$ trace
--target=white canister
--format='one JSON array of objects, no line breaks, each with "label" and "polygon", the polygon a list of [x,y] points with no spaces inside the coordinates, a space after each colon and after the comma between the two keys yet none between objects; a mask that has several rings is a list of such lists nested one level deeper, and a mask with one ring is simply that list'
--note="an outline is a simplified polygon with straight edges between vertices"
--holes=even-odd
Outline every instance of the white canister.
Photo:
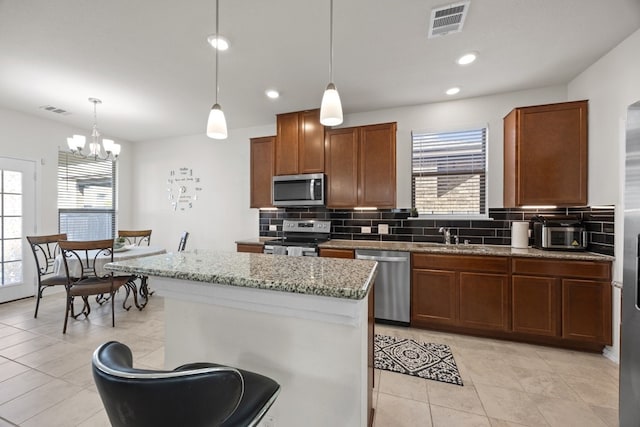
[{"label": "white canister", "polygon": [[521,221],[512,221],[511,240],[511,246],[514,248],[528,248],[529,238],[529,222]]}]

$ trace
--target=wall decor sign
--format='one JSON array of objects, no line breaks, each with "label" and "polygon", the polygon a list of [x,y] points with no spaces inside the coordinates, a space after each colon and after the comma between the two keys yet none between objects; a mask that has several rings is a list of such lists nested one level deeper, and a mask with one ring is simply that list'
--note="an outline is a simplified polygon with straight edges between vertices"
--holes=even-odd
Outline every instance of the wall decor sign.
[{"label": "wall decor sign", "polygon": [[167,185],[168,199],[174,211],[184,211],[193,208],[194,202],[198,200],[199,194],[202,190],[200,178],[194,175],[193,169],[186,167],[179,167],[181,168],[169,170],[169,176],[167,180]]}]

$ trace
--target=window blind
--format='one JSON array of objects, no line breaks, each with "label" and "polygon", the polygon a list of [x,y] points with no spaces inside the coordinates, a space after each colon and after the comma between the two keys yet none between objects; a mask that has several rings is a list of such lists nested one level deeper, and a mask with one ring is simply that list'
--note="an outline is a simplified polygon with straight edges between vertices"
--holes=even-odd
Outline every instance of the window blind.
[{"label": "window blind", "polygon": [[461,131],[432,133],[423,133],[413,132],[412,137],[412,203],[420,214],[452,215],[486,215],[486,128]]},{"label": "window blind", "polygon": [[67,233],[69,240],[88,240],[107,239],[115,237],[115,193],[115,161],[89,158],[85,159],[77,157],[69,153],[60,151],[58,158],[58,195],[59,233]]}]

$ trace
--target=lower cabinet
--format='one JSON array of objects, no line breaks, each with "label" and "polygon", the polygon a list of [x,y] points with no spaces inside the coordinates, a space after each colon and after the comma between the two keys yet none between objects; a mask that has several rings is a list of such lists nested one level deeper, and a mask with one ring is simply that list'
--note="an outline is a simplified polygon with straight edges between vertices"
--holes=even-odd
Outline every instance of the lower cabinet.
[{"label": "lower cabinet", "polygon": [[542,258],[451,255],[412,253],[411,326],[423,327],[595,351],[612,344],[612,319],[611,262],[540,259]]},{"label": "lower cabinet", "polygon": [[237,244],[237,252],[256,253],[263,253],[263,245],[242,244]]},{"label": "lower cabinet", "polygon": [[413,253],[412,258],[413,272],[412,277],[411,326],[442,326],[489,330],[508,330],[510,326],[510,291],[508,271],[508,258],[502,257],[432,255]]},{"label": "lower cabinet", "polygon": [[320,248],[320,256],[323,257],[344,258],[349,259],[354,259],[355,257],[354,250],[348,249],[340,249],[324,248]]}]

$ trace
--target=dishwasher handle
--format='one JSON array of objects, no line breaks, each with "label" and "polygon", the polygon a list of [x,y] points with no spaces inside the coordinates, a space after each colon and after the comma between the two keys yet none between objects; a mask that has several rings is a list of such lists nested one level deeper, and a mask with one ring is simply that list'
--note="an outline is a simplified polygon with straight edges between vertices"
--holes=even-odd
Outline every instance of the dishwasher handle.
[{"label": "dishwasher handle", "polygon": [[381,262],[408,262],[409,260],[408,258],[404,257],[392,257],[372,256],[366,255],[356,254],[356,259],[365,260],[369,260]]}]

